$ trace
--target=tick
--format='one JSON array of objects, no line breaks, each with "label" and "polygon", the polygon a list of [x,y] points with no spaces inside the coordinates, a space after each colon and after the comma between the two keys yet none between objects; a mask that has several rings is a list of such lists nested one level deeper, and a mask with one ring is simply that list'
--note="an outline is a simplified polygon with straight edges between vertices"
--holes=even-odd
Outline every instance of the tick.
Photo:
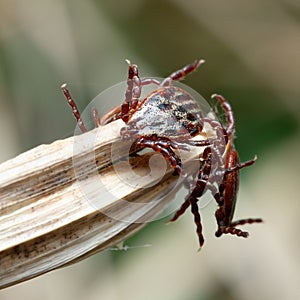
[{"label": "tick", "polygon": [[[122,119],[126,126],[122,128],[120,134],[123,139],[131,139],[139,149],[150,148],[156,152],[161,153],[165,159],[169,161],[176,174],[184,175],[182,163],[177,153],[178,149],[188,151],[190,146],[206,147],[203,153],[199,158],[200,166],[195,178],[188,178],[189,192],[183,204],[170,221],[176,221],[186,210],[190,205],[194,219],[200,247],[202,247],[204,242],[200,213],[197,203],[200,198],[209,189],[219,205],[215,215],[218,227],[216,233],[217,238],[223,234],[231,234],[247,238],[248,233],[236,228],[236,226],[248,223],[262,222],[262,219],[248,219],[232,222],[234,212],[239,182],[239,170],[254,163],[254,159],[244,163],[239,162],[238,153],[234,148],[233,142],[235,126],[234,116],[230,105],[221,95],[213,95],[219,101],[227,116],[227,125],[225,129],[221,122],[211,119],[204,115],[201,109],[193,97],[186,91],[172,84],[175,81],[180,80],[203,64],[205,60],[196,60],[173,73],[161,81],[154,78],[139,79],[138,66],[127,60],[128,68],[127,88],[124,101],[100,118],[96,109],[92,110],[93,119],[96,127],[107,124],[118,119]],[[87,131],[77,107],[65,83],[61,88],[72,109],[79,127],[83,133]],[[207,122],[215,132],[216,138],[196,140],[197,136],[203,134],[203,127]],[[158,86],[144,98],[140,99],[143,86],[151,84]]]}]

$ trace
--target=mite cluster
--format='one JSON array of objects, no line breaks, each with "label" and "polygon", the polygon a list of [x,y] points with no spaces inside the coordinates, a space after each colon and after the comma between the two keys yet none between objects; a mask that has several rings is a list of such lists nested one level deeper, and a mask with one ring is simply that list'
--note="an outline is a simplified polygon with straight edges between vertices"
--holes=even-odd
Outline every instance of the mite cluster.
[{"label": "mite cluster", "polygon": [[[215,215],[218,227],[215,234],[218,238],[223,234],[230,234],[242,237],[247,237],[249,233],[235,227],[241,225],[262,222],[262,219],[246,219],[233,221],[234,212],[239,184],[239,169],[252,165],[257,158],[240,163],[238,153],[233,144],[235,127],[235,119],[230,105],[220,94],[211,96],[219,102],[226,115],[227,122],[226,127],[220,122],[204,115],[194,98],[186,91],[172,84],[172,82],[182,79],[188,74],[195,71],[205,60],[197,60],[174,72],[162,81],[152,78],[140,79],[137,65],[131,63],[127,60],[129,67],[125,99],[123,103],[112,109],[100,118],[96,109],[91,112],[96,127],[106,124],[118,119],[122,119],[126,125],[120,132],[123,139],[130,139],[134,141],[137,149],[150,148],[156,152],[161,153],[165,159],[169,161],[175,173],[180,175],[184,174],[180,158],[176,152],[180,150],[189,150],[189,146],[205,147],[200,159],[199,170],[194,178],[187,178],[189,191],[182,205],[170,221],[176,221],[186,210],[190,206],[193,214],[200,246],[201,248],[204,242],[201,219],[197,202],[202,195],[209,189],[218,205]],[[64,83],[62,90],[72,109],[82,133],[87,131],[76,105]],[[206,123],[215,131],[215,137],[198,141],[193,138],[202,133]],[[140,99],[142,87],[153,83],[157,88],[147,95],[144,99]]]}]

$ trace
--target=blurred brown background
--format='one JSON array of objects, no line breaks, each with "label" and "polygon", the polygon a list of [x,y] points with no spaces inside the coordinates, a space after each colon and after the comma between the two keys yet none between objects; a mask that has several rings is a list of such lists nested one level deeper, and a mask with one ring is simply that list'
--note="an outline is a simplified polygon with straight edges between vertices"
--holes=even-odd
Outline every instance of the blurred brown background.
[{"label": "blurred brown background", "polygon": [[[192,300],[231,299],[296,299],[300,292],[299,248],[300,202],[298,189],[300,170],[299,156],[300,64],[300,2],[295,0],[208,1],[184,0],[165,1],[153,0],[102,1],[98,0],[75,1],[61,0],[1,0],[0,5],[0,162],[35,146],[73,135],[75,121],[60,91],[60,84],[67,80],[80,108],[84,108],[99,92],[112,85],[126,79],[126,65],[123,59],[128,58],[139,65],[141,76],[164,76],[197,58],[205,58],[207,63],[196,73],[184,81],[208,99],[213,92],[221,93],[232,103],[237,121],[237,146],[243,161],[258,153],[259,159],[255,166],[243,171],[236,217],[264,217],[265,223],[247,227],[252,235],[248,240],[227,236],[218,239],[214,238],[215,223],[213,202],[202,211],[206,243],[201,253],[197,253],[197,243],[193,221],[189,212],[175,224],[164,226],[165,220],[153,222],[125,244],[135,247],[126,252],[107,250],[73,266],[56,271],[0,292],[0,299],[87,299],[133,299]],[[141,247],[149,243],[152,247]]]}]

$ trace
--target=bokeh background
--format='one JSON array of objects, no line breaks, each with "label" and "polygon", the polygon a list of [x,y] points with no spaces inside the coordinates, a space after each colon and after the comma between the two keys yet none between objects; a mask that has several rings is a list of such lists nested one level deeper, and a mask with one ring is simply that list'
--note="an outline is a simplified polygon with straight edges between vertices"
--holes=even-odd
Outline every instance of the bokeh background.
[{"label": "bokeh background", "polygon": [[189,212],[174,224],[165,227],[164,220],[154,222],[125,243],[132,249],[125,251],[107,250],[72,266],[58,270],[0,292],[0,300],[15,299],[87,299],[126,299],[199,300],[298,299],[300,291],[299,234],[300,217],[299,185],[300,165],[299,161],[300,61],[300,2],[296,0],[253,0],[249,1],[145,0],[110,1],[100,0],[73,1],[63,0],[0,0],[0,162],[40,144],[71,136],[74,131],[75,121],[60,91],[60,84],[67,81],[80,108],[84,108],[99,92],[125,79],[127,70],[124,59],[128,58],[139,65],[141,76],[164,76],[197,58],[205,58],[207,63],[196,73],[184,81],[208,99],[213,92],[221,93],[232,103],[237,121],[237,134],[236,145],[243,161],[258,153],[259,159],[253,167],[243,171],[236,213],[236,218],[249,217],[263,217],[266,223],[248,226],[250,238],[246,240],[228,236],[218,239],[214,238],[215,224],[214,215],[215,205],[212,201],[202,212],[206,244],[199,254],[193,219]]}]

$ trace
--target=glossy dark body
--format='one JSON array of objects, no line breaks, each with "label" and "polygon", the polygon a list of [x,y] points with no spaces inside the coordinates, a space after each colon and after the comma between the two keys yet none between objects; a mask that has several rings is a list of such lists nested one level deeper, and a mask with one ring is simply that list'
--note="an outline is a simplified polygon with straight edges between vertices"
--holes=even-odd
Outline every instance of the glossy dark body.
[{"label": "glossy dark body", "polygon": [[[219,192],[225,203],[220,207],[220,211],[222,211],[222,216],[219,226],[230,226],[234,214],[238,191],[239,187],[239,182],[240,172],[241,171],[237,170],[233,172],[225,173],[224,177],[223,182],[219,188]],[[238,153],[235,149],[230,151],[226,158],[226,162],[225,169],[228,170],[233,167],[238,165],[240,162]]]}]

